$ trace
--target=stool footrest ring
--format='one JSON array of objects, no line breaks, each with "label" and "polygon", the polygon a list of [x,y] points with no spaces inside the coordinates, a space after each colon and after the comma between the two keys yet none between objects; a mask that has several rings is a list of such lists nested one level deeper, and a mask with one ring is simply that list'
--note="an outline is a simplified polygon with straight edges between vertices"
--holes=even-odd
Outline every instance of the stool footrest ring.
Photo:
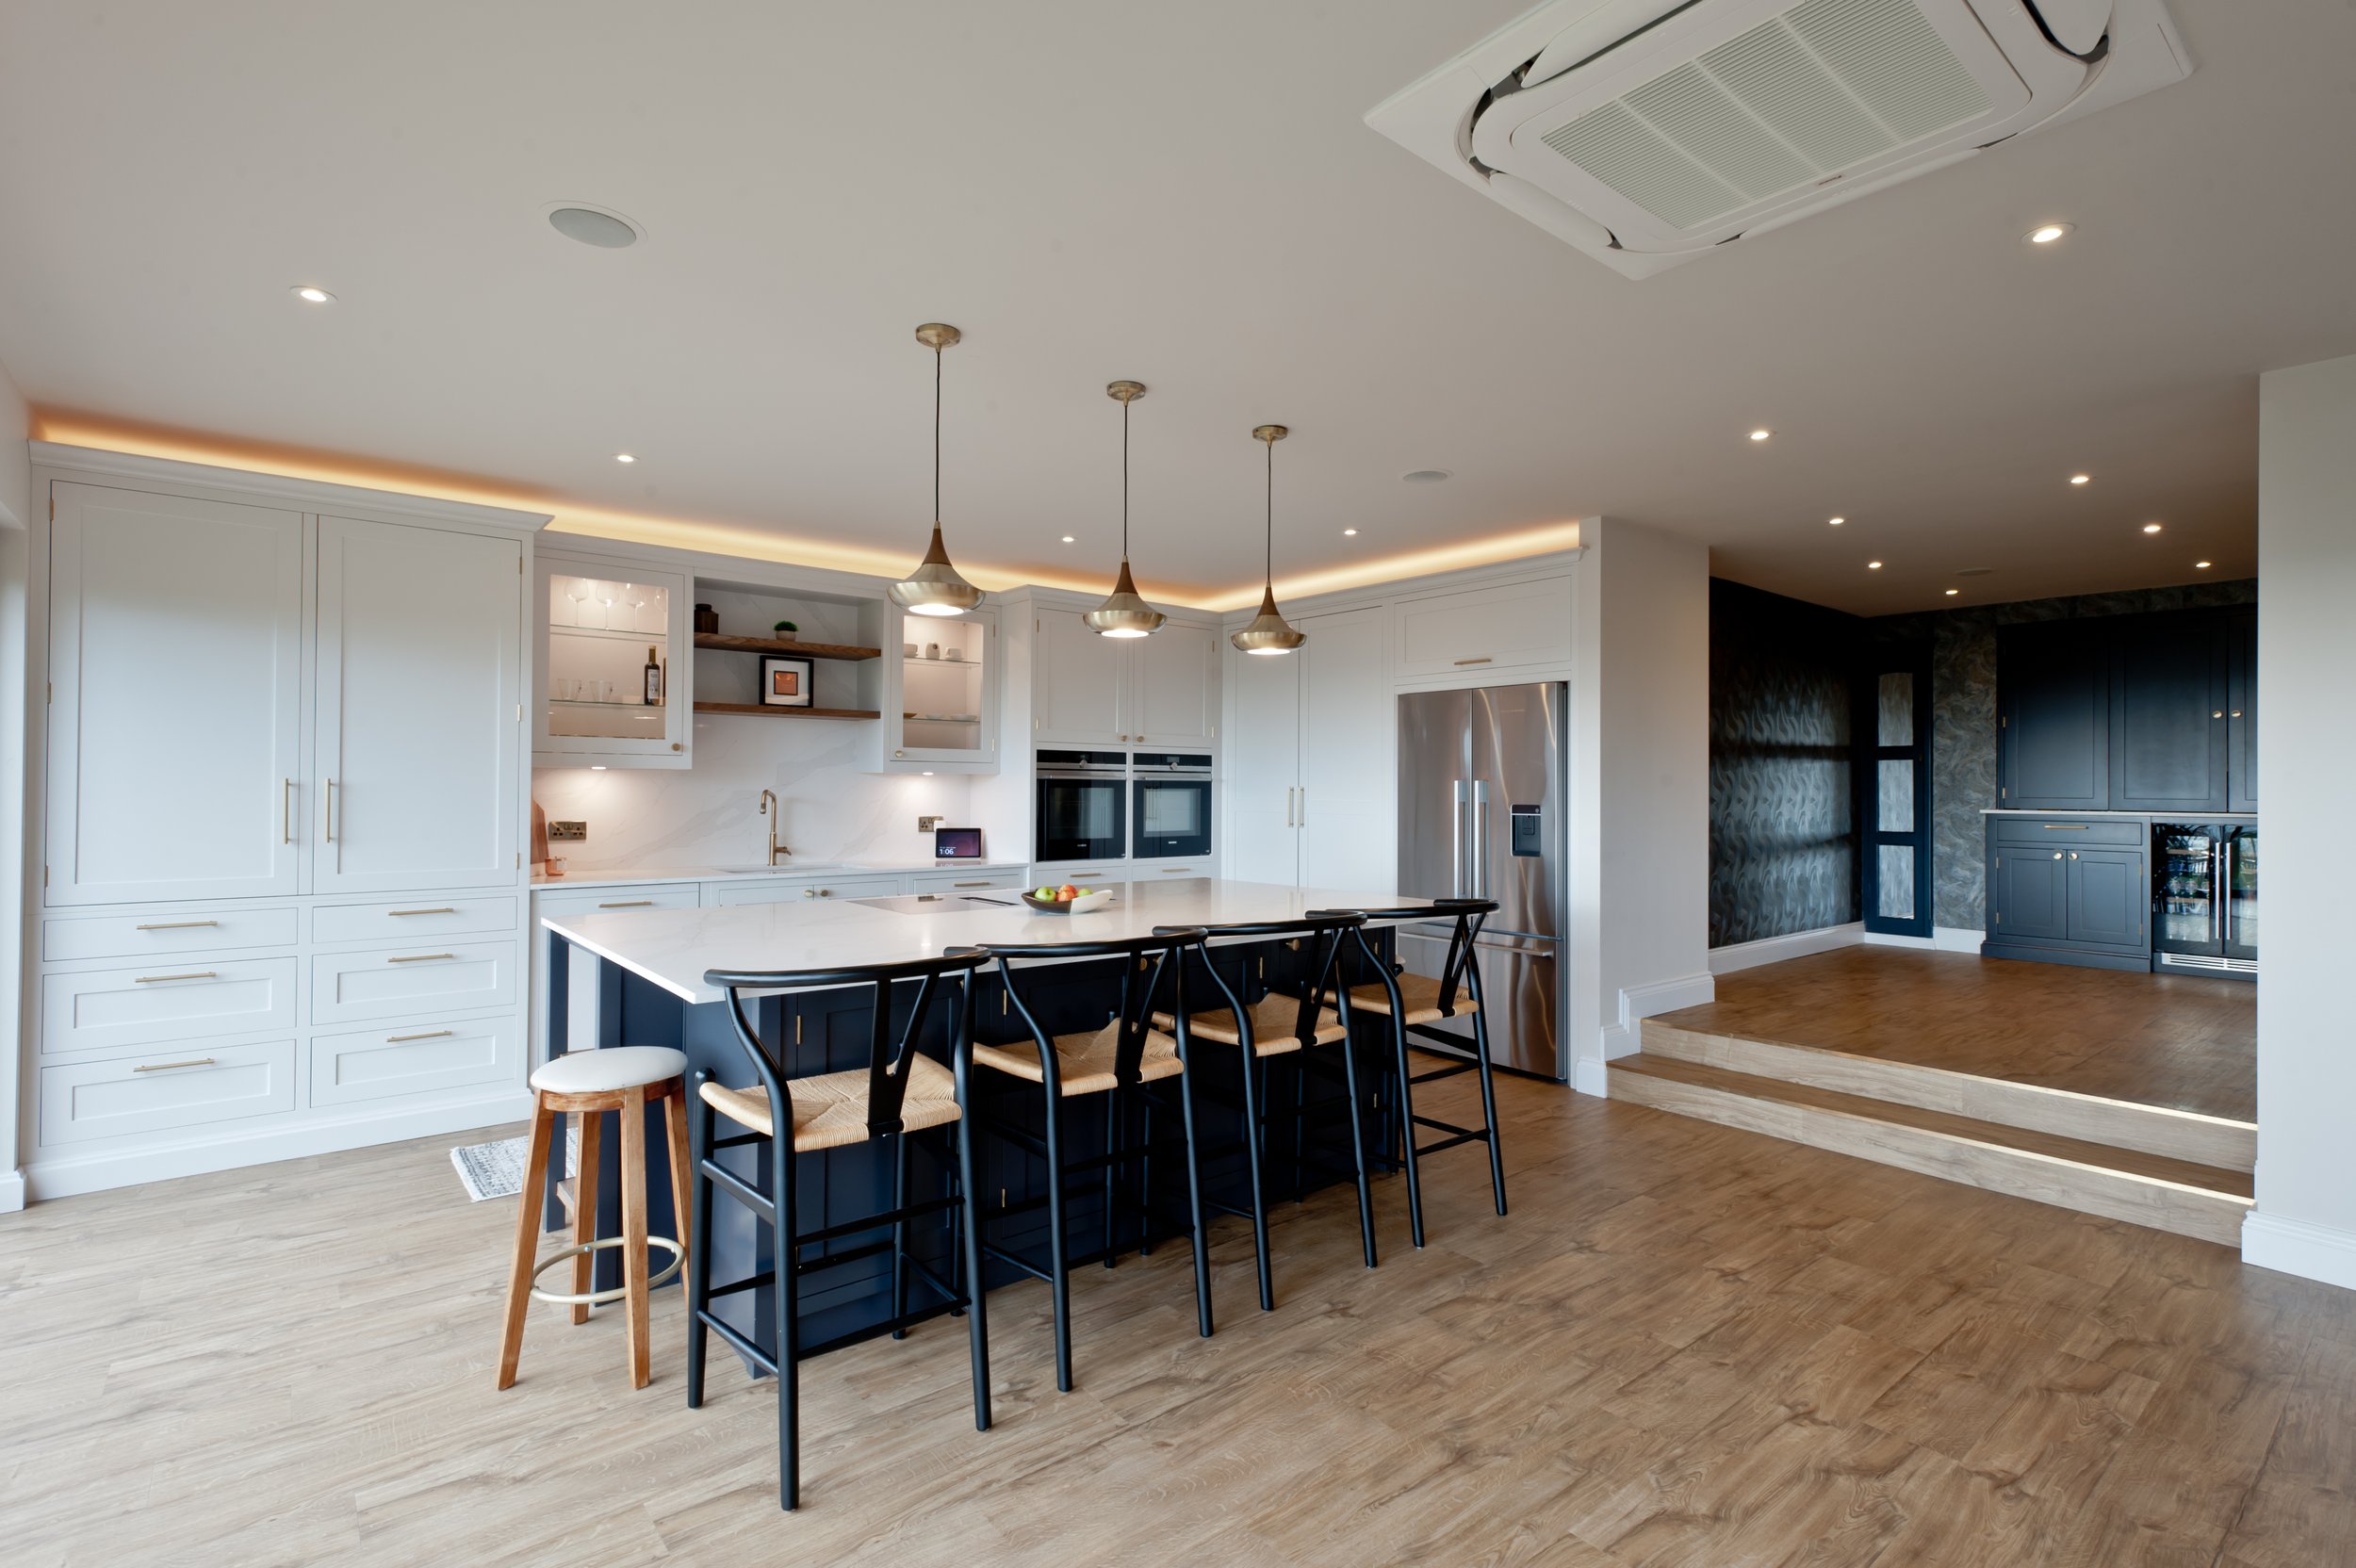
[{"label": "stool footrest ring", "polygon": [[[627,1284],[591,1293],[555,1293],[533,1285],[529,1292],[532,1298],[556,1305],[605,1305],[624,1298],[630,1289]],[[547,1270],[582,1254],[627,1245],[626,1237],[609,1237],[564,1247],[534,1266],[532,1277],[535,1281]],[[651,1234],[645,1239],[650,1247],[663,1248],[672,1255],[668,1266],[646,1282],[648,1290],[666,1284],[679,1274],[685,1257],[685,1247],[672,1238]]]}]

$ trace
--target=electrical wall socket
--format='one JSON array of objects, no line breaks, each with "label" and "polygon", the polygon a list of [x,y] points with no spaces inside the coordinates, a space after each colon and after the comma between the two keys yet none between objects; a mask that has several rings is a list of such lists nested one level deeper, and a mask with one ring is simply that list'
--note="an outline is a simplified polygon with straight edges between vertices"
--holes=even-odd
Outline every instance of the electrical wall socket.
[{"label": "electrical wall socket", "polygon": [[587,840],[586,822],[575,821],[552,821],[547,824],[548,837],[550,841],[579,841]]},{"label": "electrical wall socket", "polygon": [[921,815],[918,819],[918,832],[933,832],[946,819],[936,815]]}]

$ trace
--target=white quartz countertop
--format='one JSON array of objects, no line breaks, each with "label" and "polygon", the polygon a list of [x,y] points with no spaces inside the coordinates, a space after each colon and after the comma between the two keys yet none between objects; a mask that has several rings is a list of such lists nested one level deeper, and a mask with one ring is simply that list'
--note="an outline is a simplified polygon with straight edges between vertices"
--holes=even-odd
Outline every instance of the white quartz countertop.
[{"label": "white quartz countertop", "polygon": [[838,901],[543,916],[542,925],[575,945],[620,966],[692,1004],[717,1002],[727,993],[704,981],[706,971],[828,969],[932,957],[953,946],[1121,939],[1150,935],[1154,926],[1277,922],[1329,908],[1394,907],[1429,902],[1392,893],[1318,890],[1204,878],[1107,884],[1117,894],[1111,906],[1084,915],[1058,916],[1035,913],[1009,891],[1007,907],[952,906],[939,912],[908,913]]},{"label": "white quartz countertop", "polygon": [[790,879],[866,874],[876,875],[961,872],[994,873],[1027,869],[1027,861],[1001,859],[898,860],[866,859],[859,860],[796,863],[789,860],[771,868],[756,866],[666,866],[606,868],[570,872],[560,877],[532,876],[531,885],[534,890],[647,884],[750,881],[770,878]]}]

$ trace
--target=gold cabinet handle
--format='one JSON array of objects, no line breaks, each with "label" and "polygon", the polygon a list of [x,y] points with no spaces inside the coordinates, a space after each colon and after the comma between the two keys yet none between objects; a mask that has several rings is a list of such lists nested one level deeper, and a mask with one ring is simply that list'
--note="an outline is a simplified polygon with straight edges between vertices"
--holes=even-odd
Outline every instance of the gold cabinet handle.
[{"label": "gold cabinet handle", "polygon": [[149,984],[217,978],[217,971],[134,977],[136,984]]},{"label": "gold cabinet handle", "polygon": [[656,902],[652,899],[637,899],[633,900],[602,902],[596,906],[601,909],[650,906]]},{"label": "gold cabinet handle", "polygon": [[1161,874],[1191,874],[1194,868],[1185,867],[1165,867],[1161,869]]},{"label": "gold cabinet handle", "polygon": [[1456,667],[1492,663],[1493,660],[1489,655],[1476,658],[1459,659],[1452,662]]},{"label": "gold cabinet handle", "polygon": [[134,929],[142,932],[196,928],[213,928],[219,925],[219,920],[207,919],[189,921],[139,923]]},{"label": "gold cabinet handle", "polygon": [[291,844],[291,797],[292,778],[283,778],[282,783],[282,844]]},{"label": "gold cabinet handle", "polygon": [[458,911],[452,906],[440,906],[431,908],[399,909],[388,911],[388,917],[393,918],[436,915],[455,915]]},{"label": "gold cabinet handle", "polygon": [[2092,825],[2049,823],[2041,825],[2044,830],[2053,831],[2089,831]]},{"label": "gold cabinet handle", "polygon": [[323,778],[323,841],[331,843],[335,842],[335,784],[333,778]]},{"label": "gold cabinet handle", "polygon": [[134,1067],[133,1071],[139,1073],[169,1070],[180,1069],[216,1065],[216,1058],[205,1057],[157,1064],[144,1064]]},{"label": "gold cabinet handle", "polygon": [[452,1036],[456,1031],[446,1028],[437,1030],[387,1037],[387,1043],[401,1043]]},{"label": "gold cabinet handle", "polygon": [[959,881],[953,884],[954,888],[988,888],[991,886],[991,881],[987,879],[973,881]]},{"label": "gold cabinet handle", "polygon": [[2077,852],[2070,852],[2069,858],[2074,861],[2080,858]]},{"label": "gold cabinet handle", "polygon": [[388,956],[386,962],[398,964],[454,959],[455,954],[446,952],[426,955]]},{"label": "gold cabinet handle", "polygon": [[2063,852],[2057,851],[2053,853],[2053,858],[2058,861],[2064,858]]}]

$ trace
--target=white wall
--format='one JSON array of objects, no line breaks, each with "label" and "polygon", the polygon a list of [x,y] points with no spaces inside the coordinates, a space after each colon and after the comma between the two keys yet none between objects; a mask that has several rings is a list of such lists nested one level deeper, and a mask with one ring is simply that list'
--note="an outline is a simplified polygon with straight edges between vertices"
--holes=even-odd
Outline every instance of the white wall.
[{"label": "white wall", "polygon": [[[34,514],[30,496],[29,408],[4,366],[0,366],[0,736],[16,758],[25,757],[26,670],[27,526]],[[0,967],[0,1059],[8,1065],[0,1084],[0,1213],[23,1208],[25,1189],[20,1168],[18,1086],[22,1079],[17,1059],[22,1013],[21,965],[13,956]],[[0,901],[0,954],[22,955],[24,900],[30,897],[23,874],[25,847],[23,769],[12,765],[0,772],[0,824],[14,825],[15,832],[0,832],[0,886],[21,890],[18,900]]]},{"label": "white wall", "polygon": [[2356,1179],[2350,1176],[2349,1145],[2356,1137],[2356,1017],[2348,1004],[2348,889],[2356,884],[2356,842],[2347,825],[2356,765],[2356,702],[2349,684],[2356,662],[2356,356],[2265,374],[2261,379],[2259,700],[2262,711],[2257,769],[2266,840],[2258,1015],[2258,1150],[2255,1212],[2244,1228],[2245,1259],[2356,1289]]},{"label": "white wall", "polygon": [[1637,1049],[1633,1024],[1642,1016],[1709,1001],[1713,993],[1708,953],[1708,550],[1703,545],[1651,528],[1609,518],[1580,523],[1580,542],[1589,551],[1574,574],[1575,638],[1572,733],[1573,1082],[1583,1093],[1606,1094],[1605,1061]]}]

